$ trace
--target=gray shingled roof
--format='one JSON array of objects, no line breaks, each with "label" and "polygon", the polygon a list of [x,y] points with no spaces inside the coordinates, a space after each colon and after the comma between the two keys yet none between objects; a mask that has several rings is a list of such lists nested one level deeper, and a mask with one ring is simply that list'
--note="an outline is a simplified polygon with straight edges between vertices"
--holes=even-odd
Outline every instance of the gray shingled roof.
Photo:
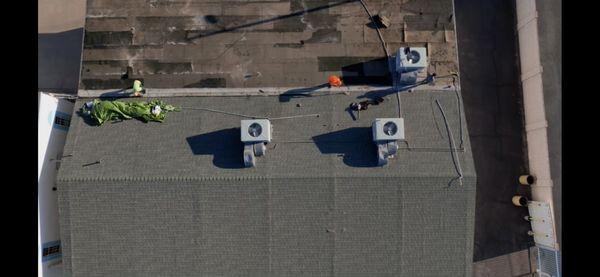
[{"label": "gray shingled roof", "polygon": [[[188,109],[169,115],[164,123],[145,123],[133,120],[90,127],[80,116],[73,115],[58,179],[58,187],[65,269],[73,276],[210,276],[218,275],[391,276],[470,276],[472,255],[475,188],[475,173],[465,124],[463,124],[464,148],[458,154],[464,177],[464,185],[448,184],[456,175],[443,120],[434,100],[440,99],[456,142],[460,141],[456,99],[452,91],[420,91],[402,94],[402,112],[405,122],[407,144],[403,143],[398,155],[385,167],[376,166],[376,154],[369,125],[375,117],[397,117],[396,97],[387,95],[385,102],[361,113],[359,120],[353,121],[345,109],[359,95],[327,94],[291,98],[267,96],[241,97],[191,97],[163,98],[166,102],[185,107],[204,107],[251,115],[272,117],[319,113],[317,117],[273,121],[273,138],[264,157],[259,158],[255,168],[242,168],[242,148],[239,138],[239,117]],[[86,99],[79,99],[75,106],[80,107]]]}]

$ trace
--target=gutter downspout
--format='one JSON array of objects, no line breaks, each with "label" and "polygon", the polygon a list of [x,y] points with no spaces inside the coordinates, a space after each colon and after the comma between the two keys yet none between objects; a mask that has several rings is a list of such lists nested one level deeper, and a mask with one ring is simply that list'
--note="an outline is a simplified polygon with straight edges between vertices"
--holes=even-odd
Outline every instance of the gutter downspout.
[{"label": "gutter downspout", "polygon": [[[550,203],[553,218],[555,218],[552,190],[553,184],[550,168],[548,141],[548,124],[545,111],[542,78],[543,69],[541,65],[538,32],[538,15],[535,0],[516,0],[517,28],[520,63],[525,117],[525,126],[530,174],[535,176],[537,180],[531,187],[532,200]],[[559,249],[558,241],[555,241],[555,249]],[[556,235],[556,222],[554,219],[554,232]]]}]

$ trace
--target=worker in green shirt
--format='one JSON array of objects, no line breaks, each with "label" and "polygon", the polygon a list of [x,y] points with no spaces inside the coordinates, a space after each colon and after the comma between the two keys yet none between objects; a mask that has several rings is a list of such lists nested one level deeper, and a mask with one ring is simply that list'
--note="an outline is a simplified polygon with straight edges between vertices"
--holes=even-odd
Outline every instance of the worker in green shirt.
[{"label": "worker in green shirt", "polygon": [[141,81],[137,80],[135,80],[133,84],[133,95],[136,97],[140,97],[142,93],[145,93],[145,91],[142,85]]}]

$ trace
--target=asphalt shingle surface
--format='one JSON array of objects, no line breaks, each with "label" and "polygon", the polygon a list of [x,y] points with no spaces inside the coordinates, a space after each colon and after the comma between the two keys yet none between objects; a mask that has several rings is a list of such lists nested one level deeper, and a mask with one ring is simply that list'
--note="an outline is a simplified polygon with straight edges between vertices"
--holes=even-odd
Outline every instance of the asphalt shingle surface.
[{"label": "asphalt shingle surface", "polygon": [[[162,98],[165,102],[182,107],[183,111],[168,113],[166,123],[144,123],[133,120],[95,126],[89,125],[85,119],[75,114],[71,122],[71,128],[64,152],[67,156],[61,165],[60,178],[79,180],[150,178],[166,179],[173,178],[204,178],[236,176],[240,175],[280,177],[284,178],[318,176],[328,177],[334,173],[338,176],[407,176],[441,177],[456,176],[444,123],[439,109],[434,101],[438,98],[444,110],[457,147],[460,141],[459,122],[456,95],[451,91],[418,91],[402,94],[402,112],[405,123],[407,145],[400,143],[401,152],[390,167],[382,168],[376,166],[375,146],[371,138],[371,122],[378,117],[397,117],[397,108],[395,95],[384,96],[384,103],[361,112],[359,119],[355,121],[346,110],[349,104],[356,101],[359,94],[350,95],[321,93],[287,99],[282,96],[210,97],[184,97]],[[243,165],[241,155],[242,147],[239,130],[241,117],[198,110],[194,108],[208,108],[261,117],[279,117],[315,114],[319,116],[290,119],[273,120],[273,142],[268,145],[267,157],[258,159],[257,167],[238,171]],[[473,173],[470,158],[462,161],[465,174]],[[463,121],[464,148],[469,147],[466,129]],[[90,99],[81,99],[76,104],[77,109]],[[165,161],[158,163],[151,157],[156,157]],[[97,161],[101,162],[95,165],[83,166]],[[306,170],[285,170],[299,167]]]},{"label": "asphalt shingle surface", "polygon": [[[401,143],[398,155],[385,167],[376,167],[376,153],[369,126],[375,117],[395,117],[397,110],[395,98],[389,95],[384,102],[361,113],[360,119],[354,121],[345,109],[358,95],[317,95],[287,99],[274,96],[237,97],[191,97],[163,98],[166,102],[185,107],[182,112],[169,114],[165,123],[145,123],[135,120],[92,126],[76,114],[73,118],[58,179],[65,268],[74,276],[157,276],[212,275],[216,274],[354,276],[471,276],[475,190],[475,175],[467,132],[464,128],[464,149],[456,152],[465,177],[462,186],[457,182],[448,185],[457,175],[443,119],[435,100],[440,101],[455,141],[460,142],[459,116],[456,98],[452,91],[421,91],[402,95],[407,143]],[[231,112],[272,117],[318,113],[319,117],[273,120],[273,138],[264,157],[259,157],[256,168],[242,168],[242,150],[239,129],[240,117],[188,109],[208,106]],[[82,105],[85,98],[75,104]]]}]

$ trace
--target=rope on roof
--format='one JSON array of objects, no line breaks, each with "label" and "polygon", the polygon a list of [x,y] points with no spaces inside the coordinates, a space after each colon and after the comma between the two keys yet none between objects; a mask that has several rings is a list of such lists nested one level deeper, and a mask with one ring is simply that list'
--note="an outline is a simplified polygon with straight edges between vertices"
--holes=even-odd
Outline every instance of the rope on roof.
[{"label": "rope on roof", "polygon": [[[384,40],[378,25],[375,21],[364,0],[359,0],[364,9],[368,15],[375,28],[377,33],[383,49],[385,53],[388,65],[388,68],[391,72],[392,68],[389,60],[391,57],[388,51],[386,42]],[[456,85],[456,79],[458,76],[458,74],[454,73],[449,75],[438,77],[436,78],[442,78],[453,77],[453,84],[455,89],[455,93],[457,98],[460,132],[460,148],[462,148],[464,143],[463,136],[461,110],[460,97],[459,99],[458,89]],[[396,91],[397,105],[398,113],[398,117],[402,117],[400,91]],[[433,81],[433,79],[429,80],[427,79],[414,86],[420,86],[420,85],[429,83]]]},{"label": "rope on roof", "polygon": [[453,162],[455,166],[455,170],[457,171],[458,177],[452,180],[449,184],[449,185],[456,179],[460,180],[459,181],[460,185],[463,185],[463,181],[462,183],[463,177],[462,170],[460,164],[460,162],[456,153],[455,149],[453,136],[450,128],[444,111],[438,99],[435,100],[435,101],[442,115],[444,122],[448,134],[450,145],[451,150],[452,148],[451,154]]},{"label": "rope on roof", "polygon": [[268,118],[266,119],[274,120],[287,119],[291,119],[303,117],[318,117],[321,115],[319,114],[308,114],[304,115],[298,115],[282,117]]},{"label": "rope on roof", "polygon": [[247,118],[255,119],[256,118],[262,118],[264,117],[259,117],[247,115],[236,113],[218,110],[206,108],[188,107],[179,107],[182,109],[195,110],[199,110],[211,112],[224,114],[242,117]]},{"label": "rope on roof", "polygon": [[254,116],[236,113],[219,110],[211,109],[207,108],[189,107],[180,107],[181,109],[196,110],[206,111],[211,112],[224,114],[254,119],[267,119],[272,120],[291,119],[305,117],[318,117],[321,115],[319,114],[294,115],[290,116],[278,117],[271,118],[262,116]]},{"label": "rope on roof", "polygon": [[[382,36],[381,32],[377,23],[374,19],[366,4],[363,0],[359,0],[364,9],[368,15],[375,28],[377,33],[383,49],[385,53],[388,66],[388,70],[391,72],[392,68],[390,63],[390,59],[391,57],[388,51],[386,43]],[[398,116],[400,119],[402,117],[401,108],[401,102],[400,95],[399,91],[396,91],[397,108]]]},{"label": "rope on roof", "polygon": [[462,116],[461,112],[462,100],[461,102],[460,98],[458,91],[458,88],[456,84],[456,79],[458,76],[458,74],[453,74],[453,80],[454,92],[456,97],[458,109],[459,126],[460,138],[460,143],[459,148],[463,148],[464,139],[463,138]]},{"label": "rope on roof", "polygon": [[435,76],[436,79],[449,78],[450,78],[451,76],[454,89],[454,93],[456,97],[458,111],[459,133],[460,143],[458,148],[463,150],[464,138],[463,132],[462,115],[461,111],[462,103],[458,90],[458,85],[457,87],[456,81],[459,76],[457,73],[450,73],[452,74],[436,77]]}]

